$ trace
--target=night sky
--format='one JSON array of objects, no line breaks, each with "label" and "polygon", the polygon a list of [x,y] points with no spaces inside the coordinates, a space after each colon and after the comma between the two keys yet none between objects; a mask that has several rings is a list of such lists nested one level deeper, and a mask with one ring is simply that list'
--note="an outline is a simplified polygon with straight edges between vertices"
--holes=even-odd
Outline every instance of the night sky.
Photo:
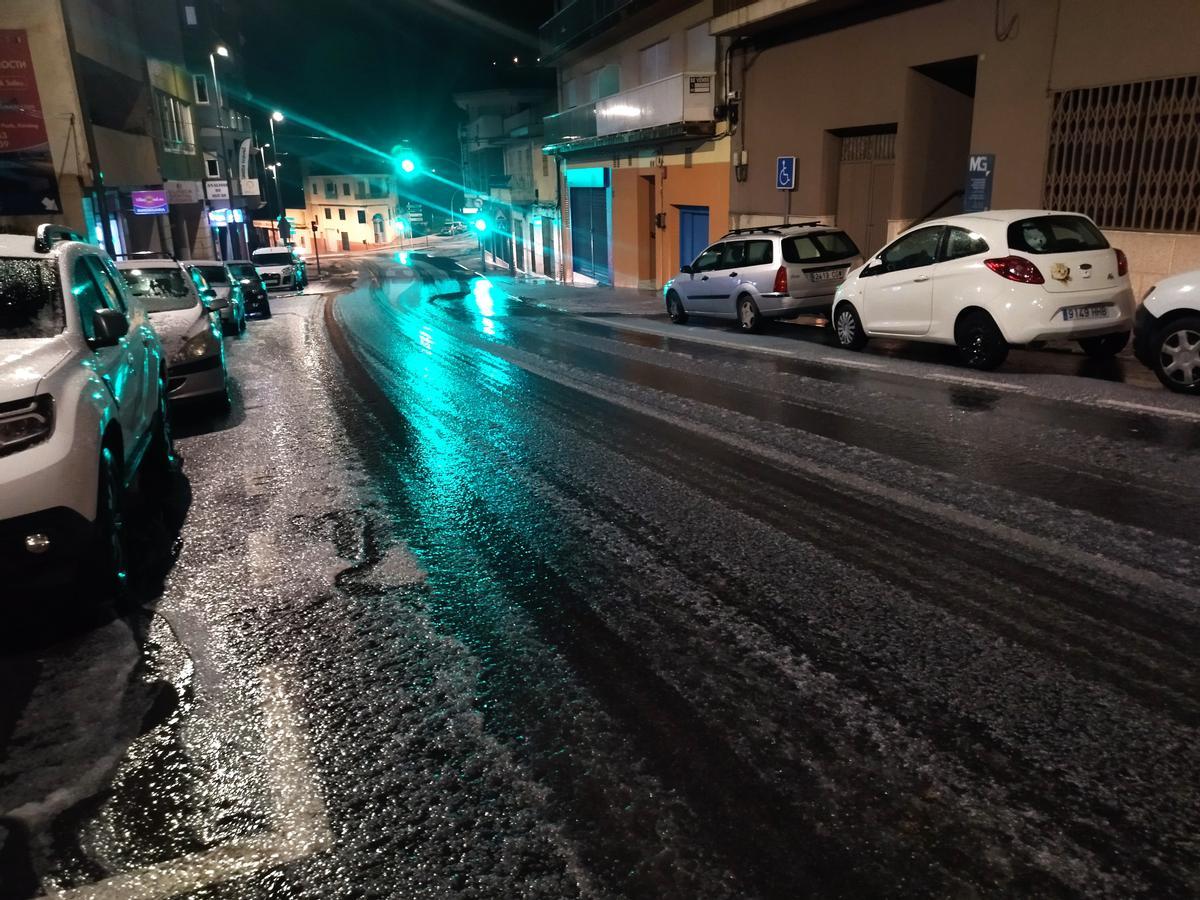
[{"label": "night sky", "polygon": [[[507,3],[482,0],[250,0],[240,4],[244,17],[246,90],[268,104],[301,114],[385,151],[404,138],[424,153],[458,157],[456,129],[460,114],[449,96],[455,91],[489,86],[496,81],[497,67],[511,67],[514,55],[529,64],[537,57],[536,30],[553,12],[553,0],[521,0]],[[281,149],[298,153],[318,144],[287,137],[302,130],[292,121],[278,134]]]}]

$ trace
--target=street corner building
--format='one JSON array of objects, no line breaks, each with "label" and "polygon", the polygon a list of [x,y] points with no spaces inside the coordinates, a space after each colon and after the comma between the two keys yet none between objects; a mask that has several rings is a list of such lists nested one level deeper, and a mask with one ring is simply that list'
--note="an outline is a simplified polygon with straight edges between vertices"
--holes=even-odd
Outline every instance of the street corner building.
[{"label": "street corner building", "polygon": [[567,276],[576,282],[656,289],[727,229],[783,222],[818,221],[839,226],[869,255],[907,227],[926,218],[987,209],[1044,208],[1086,212],[1128,253],[1134,289],[1138,296],[1163,276],[1200,266],[1200,15],[1193,0],[1155,0],[1134,6],[1119,0],[863,0],[718,0],[692,4],[662,0],[578,0],[563,4],[540,31],[543,58],[559,69],[559,111],[545,119],[545,152],[560,160],[564,259]]},{"label": "street corner building", "polygon": [[262,206],[252,124],[231,96],[240,92],[240,62],[223,43],[239,46],[240,24],[235,5],[198,0],[2,0],[0,12],[0,228],[29,233],[46,221],[66,226],[122,257],[139,251],[164,252],[184,258],[239,257],[248,249],[247,212]]}]

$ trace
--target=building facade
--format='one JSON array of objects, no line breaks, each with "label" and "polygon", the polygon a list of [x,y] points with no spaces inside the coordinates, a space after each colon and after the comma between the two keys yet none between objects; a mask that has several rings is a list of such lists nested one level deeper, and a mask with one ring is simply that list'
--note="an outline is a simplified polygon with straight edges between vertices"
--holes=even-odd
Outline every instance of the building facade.
[{"label": "building facade", "polygon": [[[730,210],[735,227],[779,220],[783,212],[845,227],[868,254],[916,220],[962,211],[969,175],[984,192],[966,199],[975,208],[1057,208],[1089,213],[1128,255],[1138,295],[1164,274],[1200,266],[1200,9],[1191,0],[1154,0],[1133,6],[1120,0],[1011,0],[1000,5],[969,0],[926,0],[922,2],[845,2],[841,0],[718,0],[710,31],[731,43],[731,82],[736,102]],[[796,186],[792,193],[776,190],[777,158],[795,156]]]},{"label": "building facade", "polygon": [[543,59],[557,65],[559,72],[559,111],[545,120],[546,151],[560,160],[564,250],[568,279],[578,283],[596,283],[656,289],[729,228],[730,150],[722,47],[710,32],[713,2],[690,3],[665,0],[575,0],[562,6],[540,30]]},{"label": "building facade", "polygon": [[[397,226],[397,218],[405,219],[395,177],[379,173],[360,174],[312,174],[305,179],[306,208],[304,221],[300,223],[293,240],[302,247],[306,247],[312,221],[317,223],[316,235],[322,252],[337,252],[368,248],[374,245],[399,241],[403,235],[401,228]],[[410,237],[412,226],[405,226]]]}]

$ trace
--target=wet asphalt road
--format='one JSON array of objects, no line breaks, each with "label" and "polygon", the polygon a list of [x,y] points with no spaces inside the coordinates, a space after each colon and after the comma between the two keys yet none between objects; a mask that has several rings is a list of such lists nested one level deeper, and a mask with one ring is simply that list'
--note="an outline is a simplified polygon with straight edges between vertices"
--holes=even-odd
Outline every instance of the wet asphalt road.
[{"label": "wet asphalt road", "polygon": [[143,608],[78,639],[4,648],[0,672],[8,689],[0,729],[0,878],[12,897],[76,887],[71,897],[402,897],[1193,896],[1200,891],[1197,505],[1200,411],[1139,386],[1075,385],[1058,358],[979,378],[902,348],[854,358],[783,331],[759,343],[788,353],[747,354],[726,328],[674,329],[653,319],[562,316],[479,283],[464,297],[437,297],[405,273],[374,291],[367,282],[336,298],[277,299],[278,315],[229,347],[240,396],[230,419],[180,418],[186,475],[141,581]]}]

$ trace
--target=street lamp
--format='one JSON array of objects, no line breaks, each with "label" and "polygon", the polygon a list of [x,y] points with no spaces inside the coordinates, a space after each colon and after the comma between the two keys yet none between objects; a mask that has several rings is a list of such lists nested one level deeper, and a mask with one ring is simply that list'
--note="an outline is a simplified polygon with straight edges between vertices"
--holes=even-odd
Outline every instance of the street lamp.
[{"label": "street lamp", "polygon": [[[209,55],[215,93],[216,95],[218,120],[217,125],[220,138],[222,161],[225,171],[225,178],[228,196],[227,202],[229,210],[233,209],[233,193],[231,177],[229,171],[229,159],[226,146],[223,104],[223,100],[216,68],[215,57],[230,58],[230,53],[227,47],[223,45],[217,45]],[[236,250],[233,225],[231,220],[227,225],[231,250],[236,257]]]},{"label": "street lamp", "polygon": [[[277,122],[282,123],[285,117],[280,111],[274,110],[269,118],[269,124],[271,136],[272,157],[274,165],[278,167],[278,159],[277,140],[275,132],[275,125]],[[281,191],[278,181],[277,172],[274,176],[276,200],[279,215],[283,215],[284,211],[282,202]]]}]

